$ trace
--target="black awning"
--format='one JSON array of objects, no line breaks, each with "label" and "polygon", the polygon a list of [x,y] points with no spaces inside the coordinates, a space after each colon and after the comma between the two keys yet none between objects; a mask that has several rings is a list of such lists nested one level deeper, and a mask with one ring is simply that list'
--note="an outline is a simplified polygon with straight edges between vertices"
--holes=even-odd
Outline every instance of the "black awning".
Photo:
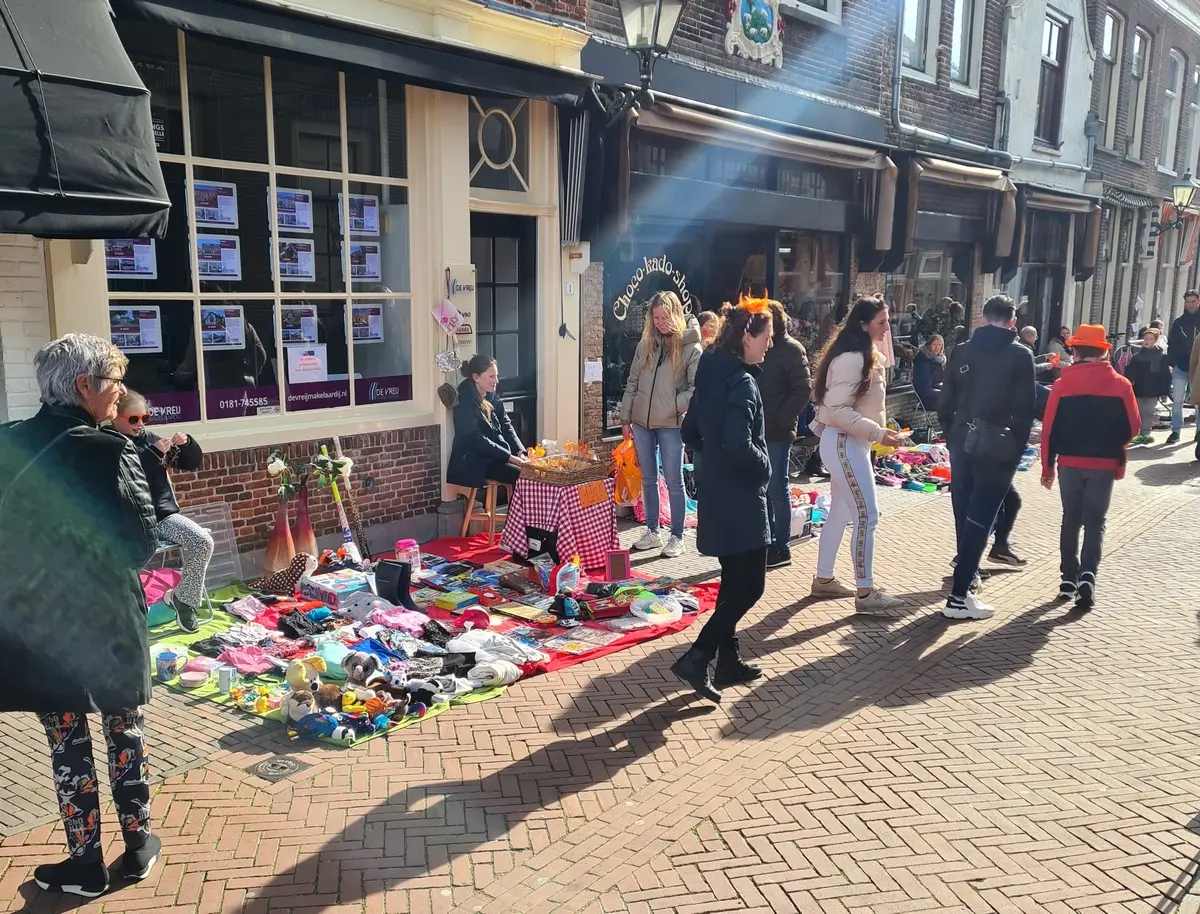
[{"label": "black awning", "polygon": [[592,78],[550,67],[526,64],[496,55],[405,40],[377,32],[360,31],[326,21],[229,0],[110,0],[118,17],[138,18],[218,38],[299,55],[320,58],[394,74],[411,83],[425,87],[550,100],[559,105],[577,106],[593,84]]},{"label": "black awning", "polygon": [[149,96],[119,40],[105,0],[0,0],[0,233],[30,234],[53,238],[162,237],[170,205],[154,145]]}]

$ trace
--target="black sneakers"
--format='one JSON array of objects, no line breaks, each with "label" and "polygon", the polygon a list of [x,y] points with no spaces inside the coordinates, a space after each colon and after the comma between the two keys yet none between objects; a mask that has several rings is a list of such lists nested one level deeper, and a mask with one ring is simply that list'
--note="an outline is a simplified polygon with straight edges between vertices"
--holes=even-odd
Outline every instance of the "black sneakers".
[{"label": "black sneakers", "polygon": [[792,563],[791,549],[787,547],[781,548],[770,546],[767,551],[766,568],[771,569],[788,566]]},{"label": "black sneakers", "polygon": [[1026,560],[1018,555],[1009,547],[1004,547],[994,546],[988,554],[989,561],[1013,567],[1023,567],[1028,564]]},{"label": "black sneakers", "polygon": [[185,603],[178,598],[175,590],[168,590],[164,596],[164,601],[174,610],[179,628],[186,633],[196,633],[200,627],[197,608]]},{"label": "black sneakers", "polygon": [[127,880],[136,881],[141,881],[149,877],[155,865],[161,857],[162,844],[160,839],[152,833],[141,848],[126,850],[122,858],[124,876]]},{"label": "black sneakers", "polygon": [[1064,580],[1060,582],[1060,588],[1058,594],[1058,601],[1070,600],[1076,597],[1077,591],[1077,585],[1074,581]]},{"label": "black sneakers", "polygon": [[1094,606],[1095,588],[1094,576],[1084,572],[1078,584],[1075,599],[1075,609],[1084,612],[1091,610]]},{"label": "black sneakers", "polygon": [[74,859],[68,859],[60,863],[38,866],[34,872],[34,881],[44,891],[74,895],[89,898],[99,897],[108,891],[110,883],[108,870],[103,861],[93,862],[86,862]]}]

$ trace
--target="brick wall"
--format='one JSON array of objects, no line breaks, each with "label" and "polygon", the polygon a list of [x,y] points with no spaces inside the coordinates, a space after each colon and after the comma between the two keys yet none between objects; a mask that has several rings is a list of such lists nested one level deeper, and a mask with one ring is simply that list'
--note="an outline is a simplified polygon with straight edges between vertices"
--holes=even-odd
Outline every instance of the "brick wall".
[{"label": "brick wall", "polygon": [[[440,429],[435,426],[342,437],[343,453],[354,461],[351,479],[354,494],[365,528],[436,511],[440,500]],[[277,502],[275,485],[265,472],[266,460],[276,445],[205,454],[204,468],[197,472],[175,472],[172,477],[179,502],[184,509],[222,499],[231,504],[239,551],[244,552],[264,547],[273,525]],[[339,530],[330,492],[310,486],[310,514],[317,537]],[[333,448],[330,439],[279,446],[293,459],[309,460],[318,454],[321,443]],[[296,505],[289,507],[294,521]],[[366,489],[368,476],[373,485]]]},{"label": "brick wall", "polygon": [[42,242],[30,236],[16,235],[0,235],[0,421],[26,418],[38,410],[39,396],[33,365],[34,354],[50,339],[49,309]]},{"label": "brick wall", "polygon": [[586,22],[588,6],[587,0],[506,0],[513,5],[521,8],[555,16],[564,19],[580,23]]}]

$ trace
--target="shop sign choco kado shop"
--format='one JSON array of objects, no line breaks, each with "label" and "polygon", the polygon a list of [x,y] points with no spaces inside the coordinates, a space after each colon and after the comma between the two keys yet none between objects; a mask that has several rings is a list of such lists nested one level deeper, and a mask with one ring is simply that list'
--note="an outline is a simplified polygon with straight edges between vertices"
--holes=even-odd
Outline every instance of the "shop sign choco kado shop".
[{"label": "shop sign choco kado shop", "polygon": [[672,265],[665,254],[654,258],[645,257],[642,264],[632,276],[622,295],[618,296],[613,303],[612,310],[616,319],[622,321],[626,319],[630,306],[637,298],[640,285],[651,274],[661,274],[668,278],[674,286],[686,312],[690,312],[691,299],[684,273]]}]

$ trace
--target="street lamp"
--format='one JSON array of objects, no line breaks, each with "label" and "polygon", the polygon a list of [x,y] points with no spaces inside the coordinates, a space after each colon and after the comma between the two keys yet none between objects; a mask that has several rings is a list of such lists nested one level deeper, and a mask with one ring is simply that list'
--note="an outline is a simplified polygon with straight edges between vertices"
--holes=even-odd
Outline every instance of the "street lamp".
[{"label": "street lamp", "polygon": [[1155,237],[1168,230],[1183,228],[1184,224],[1182,213],[1192,204],[1196,191],[1196,185],[1193,181],[1191,172],[1187,171],[1181,179],[1171,185],[1173,213],[1174,218],[1161,223],[1154,223],[1151,228],[1151,237]]},{"label": "street lamp", "polygon": [[667,54],[689,0],[618,0],[622,18],[627,49],[638,56],[640,89],[635,98],[627,100],[626,107],[636,104],[646,107],[653,105],[653,98],[650,87],[655,59]]}]

